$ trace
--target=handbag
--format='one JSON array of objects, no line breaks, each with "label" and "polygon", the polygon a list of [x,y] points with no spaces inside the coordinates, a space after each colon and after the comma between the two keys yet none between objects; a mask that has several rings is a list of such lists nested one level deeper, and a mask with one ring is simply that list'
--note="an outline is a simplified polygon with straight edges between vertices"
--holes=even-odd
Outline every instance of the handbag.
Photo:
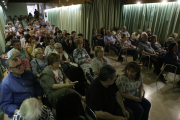
[{"label": "handbag", "polygon": [[41,74],[43,70],[41,68],[38,63],[36,59],[35,60],[38,66],[38,73]]}]

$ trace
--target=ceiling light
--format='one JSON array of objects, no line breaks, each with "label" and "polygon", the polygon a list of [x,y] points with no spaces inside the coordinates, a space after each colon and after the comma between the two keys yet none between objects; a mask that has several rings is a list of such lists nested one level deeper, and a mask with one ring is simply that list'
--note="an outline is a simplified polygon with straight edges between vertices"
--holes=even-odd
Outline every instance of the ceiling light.
[{"label": "ceiling light", "polygon": [[168,1],[164,0],[162,2],[162,4],[166,4],[167,2]]},{"label": "ceiling light", "polygon": [[136,3],[139,5],[142,3],[139,1]]},{"label": "ceiling light", "polygon": [[179,3],[177,4],[180,4],[180,0],[176,1]]},{"label": "ceiling light", "polygon": [[1,1],[4,3],[6,1]]}]

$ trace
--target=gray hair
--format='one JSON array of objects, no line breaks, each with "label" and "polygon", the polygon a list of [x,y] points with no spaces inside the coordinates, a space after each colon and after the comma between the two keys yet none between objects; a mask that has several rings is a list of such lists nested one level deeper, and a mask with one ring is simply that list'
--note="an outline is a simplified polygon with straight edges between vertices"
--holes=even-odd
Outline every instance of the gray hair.
[{"label": "gray hair", "polygon": [[55,43],[54,46],[55,50],[58,46],[62,46],[61,43]]},{"label": "gray hair", "polygon": [[141,39],[145,36],[143,35],[147,35],[148,36],[146,32],[142,32],[141,35]]},{"label": "gray hair", "polygon": [[38,120],[41,116],[42,111],[42,107],[38,100],[35,98],[30,98],[25,100],[24,100],[22,104],[21,103],[20,111],[20,115],[26,120]]},{"label": "gray hair", "polygon": [[32,53],[32,56],[35,57],[36,57],[37,53],[40,52],[38,51],[43,49],[41,48],[35,48]]},{"label": "gray hair", "polygon": [[18,52],[21,53],[16,49],[12,49],[14,50],[9,51],[8,58],[10,58],[14,52]]},{"label": "gray hair", "polygon": [[12,66],[10,66],[10,61],[14,61],[15,62],[19,60],[20,59],[14,56],[13,56],[11,57],[10,58],[6,60],[5,64],[8,69]]}]

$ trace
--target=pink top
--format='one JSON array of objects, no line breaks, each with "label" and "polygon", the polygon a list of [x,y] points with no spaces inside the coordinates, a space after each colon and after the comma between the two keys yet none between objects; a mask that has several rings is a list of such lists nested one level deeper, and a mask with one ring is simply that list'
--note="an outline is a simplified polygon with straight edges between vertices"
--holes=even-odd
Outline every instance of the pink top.
[{"label": "pink top", "polygon": [[24,64],[24,69],[29,68],[30,68],[30,64],[28,59],[21,58],[21,60]]}]

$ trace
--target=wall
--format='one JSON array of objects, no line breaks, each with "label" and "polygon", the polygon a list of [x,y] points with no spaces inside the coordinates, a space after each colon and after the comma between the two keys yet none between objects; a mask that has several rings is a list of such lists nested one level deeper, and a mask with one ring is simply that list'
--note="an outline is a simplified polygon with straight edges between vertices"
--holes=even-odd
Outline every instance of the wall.
[{"label": "wall", "polygon": [[7,6],[8,7],[5,11],[7,16],[9,16],[9,15],[13,17],[15,15],[19,16],[22,15],[28,15],[27,10],[27,4],[25,3],[8,3]]}]

